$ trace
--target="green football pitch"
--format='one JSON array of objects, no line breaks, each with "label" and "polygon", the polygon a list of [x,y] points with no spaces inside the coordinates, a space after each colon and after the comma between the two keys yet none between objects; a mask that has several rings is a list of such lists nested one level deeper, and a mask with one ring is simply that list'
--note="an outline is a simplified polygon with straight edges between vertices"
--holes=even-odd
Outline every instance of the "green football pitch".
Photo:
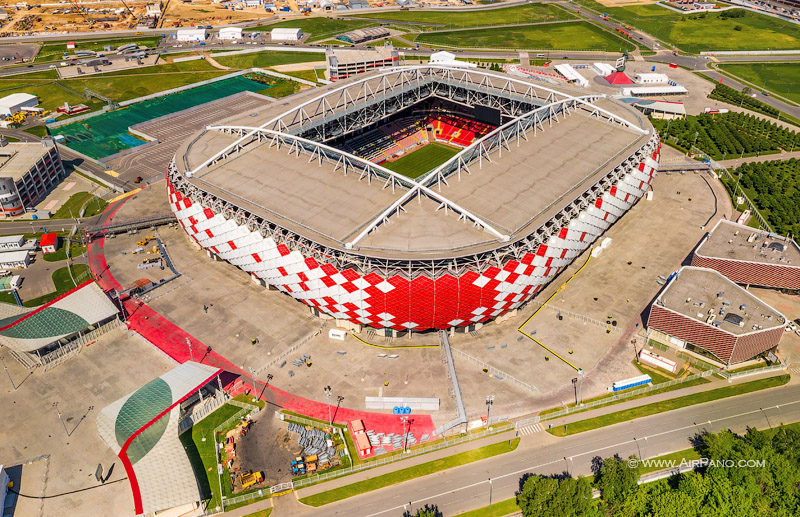
[{"label": "green football pitch", "polygon": [[453,156],[457,154],[461,149],[451,146],[439,143],[431,143],[393,162],[386,162],[381,165],[386,168],[410,178],[416,178],[422,175],[445,162]]}]

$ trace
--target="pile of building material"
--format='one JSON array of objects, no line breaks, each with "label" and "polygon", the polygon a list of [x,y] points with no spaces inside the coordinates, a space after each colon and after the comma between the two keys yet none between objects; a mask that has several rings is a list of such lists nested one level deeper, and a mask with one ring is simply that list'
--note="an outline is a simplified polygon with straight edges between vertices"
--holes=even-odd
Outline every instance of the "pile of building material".
[{"label": "pile of building material", "polygon": [[318,429],[308,428],[298,424],[290,422],[288,425],[288,430],[299,434],[298,443],[303,449],[303,455],[307,456],[318,455],[320,463],[324,463],[334,456],[336,451],[331,442],[324,431]]},{"label": "pile of building material", "polygon": [[[369,439],[370,443],[374,448],[374,455],[386,454],[387,450],[389,446],[392,450],[398,450],[403,448],[404,435],[392,433],[387,434],[383,433],[375,433],[374,430],[367,430],[366,433]],[[417,439],[413,433],[414,432],[407,432],[407,446],[411,446],[417,443]],[[423,436],[423,441],[427,440],[429,437],[427,434]]]}]

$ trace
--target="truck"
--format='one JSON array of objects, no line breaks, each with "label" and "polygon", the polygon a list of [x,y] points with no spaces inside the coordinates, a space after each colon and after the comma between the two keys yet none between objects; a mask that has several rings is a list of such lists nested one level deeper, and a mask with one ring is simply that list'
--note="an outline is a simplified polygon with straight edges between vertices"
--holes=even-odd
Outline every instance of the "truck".
[{"label": "truck", "polygon": [[256,472],[252,472],[244,473],[240,474],[240,481],[243,489],[247,488],[263,481],[263,476],[262,472],[258,471]]},{"label": "truck", "polygon": [[283,6],[285,7],[280,7],[279,10],[281,12],[291,12],[291,8],[287,6]]},{"label": "truck", "polygon": [[298,456],[295,460],[291,462],[291,469],[293,475],[305,475],[306,471],[305,463],[303,462],[303,458]]}]

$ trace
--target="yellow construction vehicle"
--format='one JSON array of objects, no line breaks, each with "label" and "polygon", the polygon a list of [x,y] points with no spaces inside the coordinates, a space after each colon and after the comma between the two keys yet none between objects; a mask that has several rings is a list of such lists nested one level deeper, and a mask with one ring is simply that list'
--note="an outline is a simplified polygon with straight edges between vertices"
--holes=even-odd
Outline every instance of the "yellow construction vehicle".
[{"label": "yellow construction vehicle", "polygon": [[244,473],[240,474],[240,480],[243,490],[255,484],[259,483],[263,481],[263,476],[261,472],[251,472],[249,473]]}]

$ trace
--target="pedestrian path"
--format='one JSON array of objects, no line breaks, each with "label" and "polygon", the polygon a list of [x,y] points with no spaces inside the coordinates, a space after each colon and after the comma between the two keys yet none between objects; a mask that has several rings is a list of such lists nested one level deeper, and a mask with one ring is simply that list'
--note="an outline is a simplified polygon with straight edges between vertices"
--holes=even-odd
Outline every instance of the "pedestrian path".
[{"label": "pedestrian path", "polygon": [[543,429],[539,423],[535,423],[518,429],[520,436],[527,436],[541,432]]}]

